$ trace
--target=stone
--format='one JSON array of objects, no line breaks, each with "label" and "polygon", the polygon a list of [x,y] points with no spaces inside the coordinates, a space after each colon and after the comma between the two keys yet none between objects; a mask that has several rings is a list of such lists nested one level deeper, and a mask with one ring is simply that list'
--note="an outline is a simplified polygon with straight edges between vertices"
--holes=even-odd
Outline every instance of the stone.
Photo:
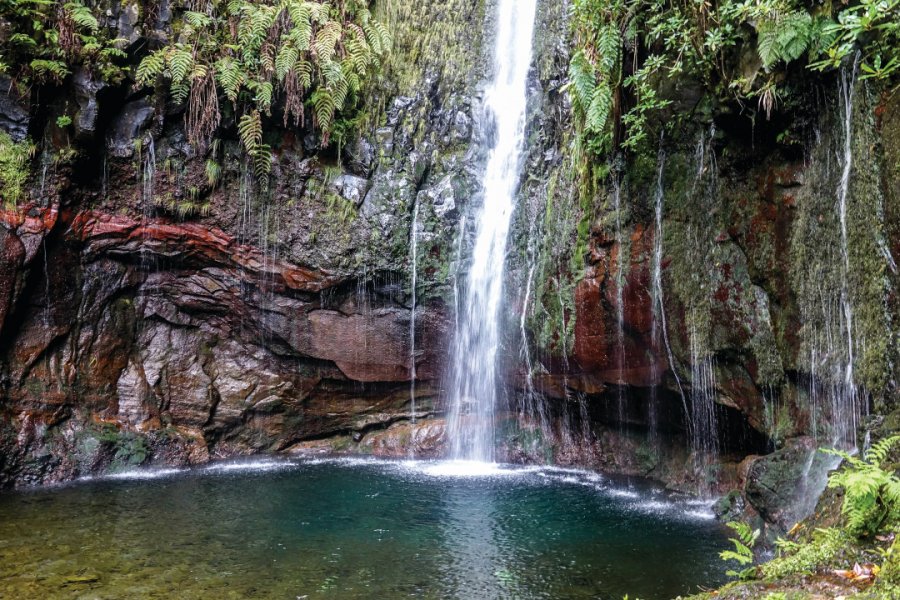
[{"label": "stone", "polygon": [[77,140],[84,142],[90,140],[96,131],[97,122],[99,115],[99,106],[97,94],[107,86],[102,80],[95,79],[91,70],[86,68],[81,68],[73,75],[73,84],[75,100],[78,107],[73,120]]},{"label": "stone", "polygon": [[369,182],[364,178],[349,174],[342,174],[331,181],[329,186],[332,191],[357,206],[360,206],[365,198]]},{"label": "stone", "polygon": [[27,137],[30,123],[30,117],[27,99],[19,98],[12,80],[8,76],[0,74],[0,128],[7,133],[14,142],[20,142]]},{"label": "stone", "polygon": [[135,155],[135,140],[140,137],[155,113],[154,109],[145,98],[139,98],[126,104],[114,119],[110,127],[106,143],[108,152],[113,156],[119,158],[129,158]]},{"label": "stone", "polygon": [[744,493],[746,500],[768,522],[774,524],[785,533],[795,524],[812,513],[819,497],[827,484],[827,473],[837,465],[835,458],[819,451],[817,441],[809,437],[790,439],[785,447],[768,455],[757,458],[750,463],[747,472]]}]

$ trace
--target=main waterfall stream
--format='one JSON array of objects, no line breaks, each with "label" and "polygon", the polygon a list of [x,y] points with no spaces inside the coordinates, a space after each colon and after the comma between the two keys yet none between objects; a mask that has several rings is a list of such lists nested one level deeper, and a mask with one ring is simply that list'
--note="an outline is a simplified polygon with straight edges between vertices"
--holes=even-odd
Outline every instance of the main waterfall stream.
[{"label": "main waterfall stream", "polygon": [[596,598],[620,600],[626,593],[644,600],[662,599],[723,582],[724,565],[716,555],[727,543],[721,527],[700,503],[674,498],[644,483],[613,480],[591,473],[551,468],[514,469],[498,466],[479,476],[448,476],[445,463],[338,459],[281,461],[270,459],[248,463],[222,463],[191,471],[131,472],[105,479],[77,482],[66,487],[0,495],[0,597],[22,600],[60,598],[258,598],[262,599],[445,598],[473,599],[514,598]]},{"label": "main waterfall stream", "polygon": [[454,347],[448,430],[452,454],[455,459],[489,462],[494,458],[493,420],[497,397],[496,358],[499,341],[499,316],[503,293],[503,281],[507,241],[520,172],[520,163],[525,127],[527,78],[532,56],[532,45],[536,0],[499,0],[498,7],[492,81],[486,93],[484,106],[485,118],[492,135],[483,182],[484,201],[477,220],[477,235],[467,282],[467,290]]}]

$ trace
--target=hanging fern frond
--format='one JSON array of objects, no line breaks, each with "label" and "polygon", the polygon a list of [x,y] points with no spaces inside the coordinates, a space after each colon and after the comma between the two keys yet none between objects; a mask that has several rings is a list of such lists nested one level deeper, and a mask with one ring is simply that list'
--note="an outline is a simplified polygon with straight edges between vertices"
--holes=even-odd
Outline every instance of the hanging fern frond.
[{"label": "hanging fern frond", "polygon": [[259,111],[255,110],[250,113],[242,116],[238,124],[238,128],[240,139],[246,151],[252,155],[262,145],[262,128],[261,117]]},{"label": "hanging fern frond", "polygon": [[319,61],[328,62],[332,60],[338,40],[341,38],[342,30],[341,23],[334,21],[330,21],[317,31],[314,44],[314,50]]},{"label": "hanging fern frond", "polygon": [[194,60],[192,52],[182,47],[174,47],[167,57],[167,62],[171,78],[173,85],[179,85],[184,82],[194,66]]},{"label": "hanging fern frond", "polygon": [[87,30],[95,34],[99,29],[99,23],[90,8],[76,2],[71,2],[64,5],[64,8],[74,23],[79,27]]},{"label": "hanging fern frond", "polygon": [[261,111],[266,114],[270,114],[273,97],[273,86],[271,82],[263,81],[265,82],[255,82],[252,87],[255,92],[254,101]]},{"label": "hanging fern frond", "polygon": [[305,89],[309,89],[312,85],[312,77],[313,71],[312,64],[308,61],[302,60],[297,63],[295,70],[300,86]]},{"label": "hanging fern frond", "polygon": [[136,74],[136,81],[139,86],[145,86],[152,85],[155,81],[163,72],[165,68],[167,51],[166,49],[161,49],[153,52],[143,58],[138,67]]},{"label": "hanging fern frond", "polygon": [[327,145],[327,141],[330,135],[332,125],[336,108],[335,100],[330,91],[326,89],[318,89],[313,95],[311,99],[313,106],[316,123],[323,133],[323,145]]},{"label": "hanging fern frond", "polygon": [[578,51],[573,57],[571,61],[569,70],[570,88],[574,90],[572,98],[578,108],[583,111],[586,112],[592,101],[596,85],[596,80],[593,67],[582,51]]},{"label": "hanging fern frond", "polygon": [[612,75],[618,68],[621,54],[621,41],[618,29],[614,23],[607,23],[600,31],[597,42],[597,49],[599,56],[599,65],[603,73],[608,77]]},{"label": "hanging fern frond", "polygon": [[276,78],[279,82],[283,81],[289,72],[293,71],[299,59],[299,50],[292,44],[286,44],[281,49],[275,59],[275,72]]},{"label": "hanging fern frond", "polygon": [[608,86],[600,85],[595,87],[592,97],[585,116],[586,126],[589,130],[600,133],[606,129],[608,119],[612,110],[612,91]]},{"label": "hanging fern frond", "polygon": [[246,75],[237,61],[227,57],[217,61],[215,65],[217,81],[222,88],[227,98],[233,103],[237,101],[238,94],[246,79]]},{"label": "hanging fern frond", "polygon": [[271,147],[268,145],[262,144],[252,153],[254,174],[259,178],[266,178],[271,171],[272,161],[272,154]]}]

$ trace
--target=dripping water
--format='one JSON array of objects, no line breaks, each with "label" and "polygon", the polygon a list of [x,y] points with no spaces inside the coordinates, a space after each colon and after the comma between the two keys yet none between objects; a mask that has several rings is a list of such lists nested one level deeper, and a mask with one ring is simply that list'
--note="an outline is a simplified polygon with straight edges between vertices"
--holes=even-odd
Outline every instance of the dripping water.
[{"label": "dripping water", "polygon": [[[415,333],[416,325],[417,279],[417,264],[418,260],[417,249],[418,235],[417,235],[419,204],[415,201],[410,236],[410,256],[411,284],[410,288],[411,300],[409,333],[410,361],[409,375],[410,379],[410,394],[411,416],[412,422],[416,423],[416,337]],[[411,444],[410,452],[414,452],[414,448]]]},{"label": "dripping water", "polygon": [[842,69],[839,89],[843,112],[843,129],[844,143],[842,161],[842,171],[837,191],[841,232],[841,251],[842,259],[840,300],[843,319],[843,330],[846,353],[842,389],[832,396],[834,400],[833,412],[836,422],[835,441],[846,443],[852,447],[856,447],[856,430],[860,415],[859,392],[855,383],[854,368],[854,312],[849,288],[850,260],[847,217],[853,159],[852,132],[854,93],[860,55],[857,53],[851,70]]},{"label": "dripping water", "polygon": [[[625,413],[626,409],[624,392],[625,384],[624,378],[625,358],[624,327],[624,313],[625,258],[623,254],[624,248],[623,241],[621,191],[621,182],[617,176],[613,181],[613,193],[615,216],[615,224],[616,230],[615,235],[618,254],[616,272],[616,316],[617,358],[617,407],[620,426],[625,423]],[[650,415],[651,429],[655,429],[655,406],[651,404],[648,413]]]},{"label": "dripping water", "polygon": [[[681,398],[685,414],[689,438],[692,434],[691,430],[690,415],[683,387],[675,366],[674,356],[669,343],[662,278],[663,240],[664,169],[666,158],[661,145],[658,156],[658,167],[655,198],[655,232],[652,271],[651,309],[651,338],[655,353],[659,351],[661,340],[667,356],[669,367],[676,381]],[[654,356],[653,367],[655,380],[656,378],[656,361]],[[656,392],[655,387],[652,393],[655,397]]]}]

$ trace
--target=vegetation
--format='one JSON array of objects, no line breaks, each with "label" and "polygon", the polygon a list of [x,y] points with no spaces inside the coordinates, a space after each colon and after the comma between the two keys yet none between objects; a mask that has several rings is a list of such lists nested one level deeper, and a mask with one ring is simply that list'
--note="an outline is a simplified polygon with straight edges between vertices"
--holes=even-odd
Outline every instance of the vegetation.
[{"label": "vegetation", "polygon": [[14,204],[20,200],[24,192],[24,186],[28,177],[28,163],[34,152],[34,147],[28,140],[18,143],[14,142],[7,133],[0,131],[0,197],[8,204]]},{"label": "vegetation", "polygon": [[732,577],[746,578],[755,572],[755,568],[746,568],[747,565],[752,565],[754,560],[753,547],[755,546],[760,534],[760,529],[753,530],[750,526],[745,523],[737,522],[730,522],[726,525],[735,531],[736,537],[729,538],[735,548],[734,550],[725,550],[720,553],[721,560],[730,561],[734,561],[745,568],[740,572],[730,570],[726,573]]},{"label": "vegetation", "polygon": [[[862,590],[860,598],[890,598],[900,592],[900,569],[898,565],[897,545],[900,521],[900,481],[894,471],[884,467],[892,451],[900,441],[900,435],[878,441],[860,458],[841,451],[827,450],[829,454],[838,455],[846,461],[844,468],[831,474],[828,487],[844,491],[840,519],[834,526],[814,529],[809,535],[797,540],[776,540],[777,556],[767,563],[738,572],[730,571],[729,575],[747,582],[729,585],[723,597],[740,597],[748,591],[747,587],[758,583],[805,589],[814,583],[808,578],[826,574],[859,586]],[[722,559],[749,566],[753,561],[752,548],[759,532],[742,523],[728,523],[738,535],[732,541],[736,549],[721,552]]]},{"label": "vegetation", "polygon": [[[796,62],[818,70],[836,67],[859,49],[863,76],[888,80],[900,67],[900,0],[863,0],[854,4],[822,4],[800,0],[720,0],[712,2],[692,2],[673,0],[575,0],[573,24],[577,49],[571,58],[569,89],[586,153],[601,158],[618,146],[633,152],[648,138],[650,115],[672,103],[661,91],[666,81],[695,81],[720,101],[734,101],[754,115],[762,112],[768,118],[782,99],[786,69]],[[740,50],[748,46],[755,47],[755,60],[749,63]],[[754,109],[747,104],[754,99],[758,108]]]},{"label": "vegetation", "polygon": [[21,94],[34,84],[59,84],[78,67],[85,66],[112,83],[119,83],[126,73],[120,65],[128,55],[120,48],[122,40],[112,39],[102,28],[92,9],[79,2],[58,2],[47,0],[0,0],[0,14],[3,18],[7,35],[0,36],[0,71],[11,76]]},{"label": "vegetation", "polygon": [[[343,138],[346,134],[363,85],[382,62],[391,44],[391,37],[386,28],[372,17],[366,2],[355,0],[328,2],[297,0],[258,1],[239,0],[219,1],[205,2],[206,12],[186,11],[176,41],[146,56],[139,65],[136,75],[138,85],[165,84],[172,102],[186,105],[185,127],[188,139],[196,148],[205,149],[219,126],[225,109],[234,115],[243,147],[252,159],[256,175],[265,177],[271,169],[271,147],[263,141],[263,119],[272,116],[277,104],[282,114],[284,125],[304,123],[307,117],[306,106],[311,107],[312,121],[320,132],[322,145],[327,146],[333,136]],[[220,97],[229,105],[221,108]]]},{"label": "vegetation", "polygon": [[[243,147],[260,177],[267,176],[271,168],[271,146],[264,142],[264,126],[277,112],[284,124],[298,126],[308,121],[319,132],[322,146],[345,140],[357,126],[361,92],[385,59],[393,40],[386,27],[371,16],[368,0],[181,0],[172,4],[179,17],[173,20],[173,34],[165,45],[144,55],[134,70],[127,61],[135,59],[124,50],[129,41],[112,38],[113,28],[105,27],[100,8],[76,2],[52,2],[48,0],[0,0],[3,33],[0,37],[0,72],[10,74],[20,94],[26,96],[33,85],[60,85],[78,68],[89,68],[96,77],[115,85],[132,76],[138,87],[158,86],[173,104],[185,107],[185,130],[190,144],[203,153],[223,122],[235,124]],[[139,3],[145,27],[151,28],[158,12],[153,2]],[[65,129],[73,120],[65,114],[57,119],[58,126]]]},{"label": "vegetation", "polygon": [[857,537],[871,537],[888,525],[896,524],[900,517],[900,480],[894,472],[884,469],[883,465],[892,449],[900,440],[900,436],[894,436],[880,441],[870,448],[863,459],[838,450],[827,450],[827,452],[842,457],[847,464],[846,468],[831,475],[829,479],[829,487],[842,489],[844,493],[842,512],[846,516],[848,532]]}]

